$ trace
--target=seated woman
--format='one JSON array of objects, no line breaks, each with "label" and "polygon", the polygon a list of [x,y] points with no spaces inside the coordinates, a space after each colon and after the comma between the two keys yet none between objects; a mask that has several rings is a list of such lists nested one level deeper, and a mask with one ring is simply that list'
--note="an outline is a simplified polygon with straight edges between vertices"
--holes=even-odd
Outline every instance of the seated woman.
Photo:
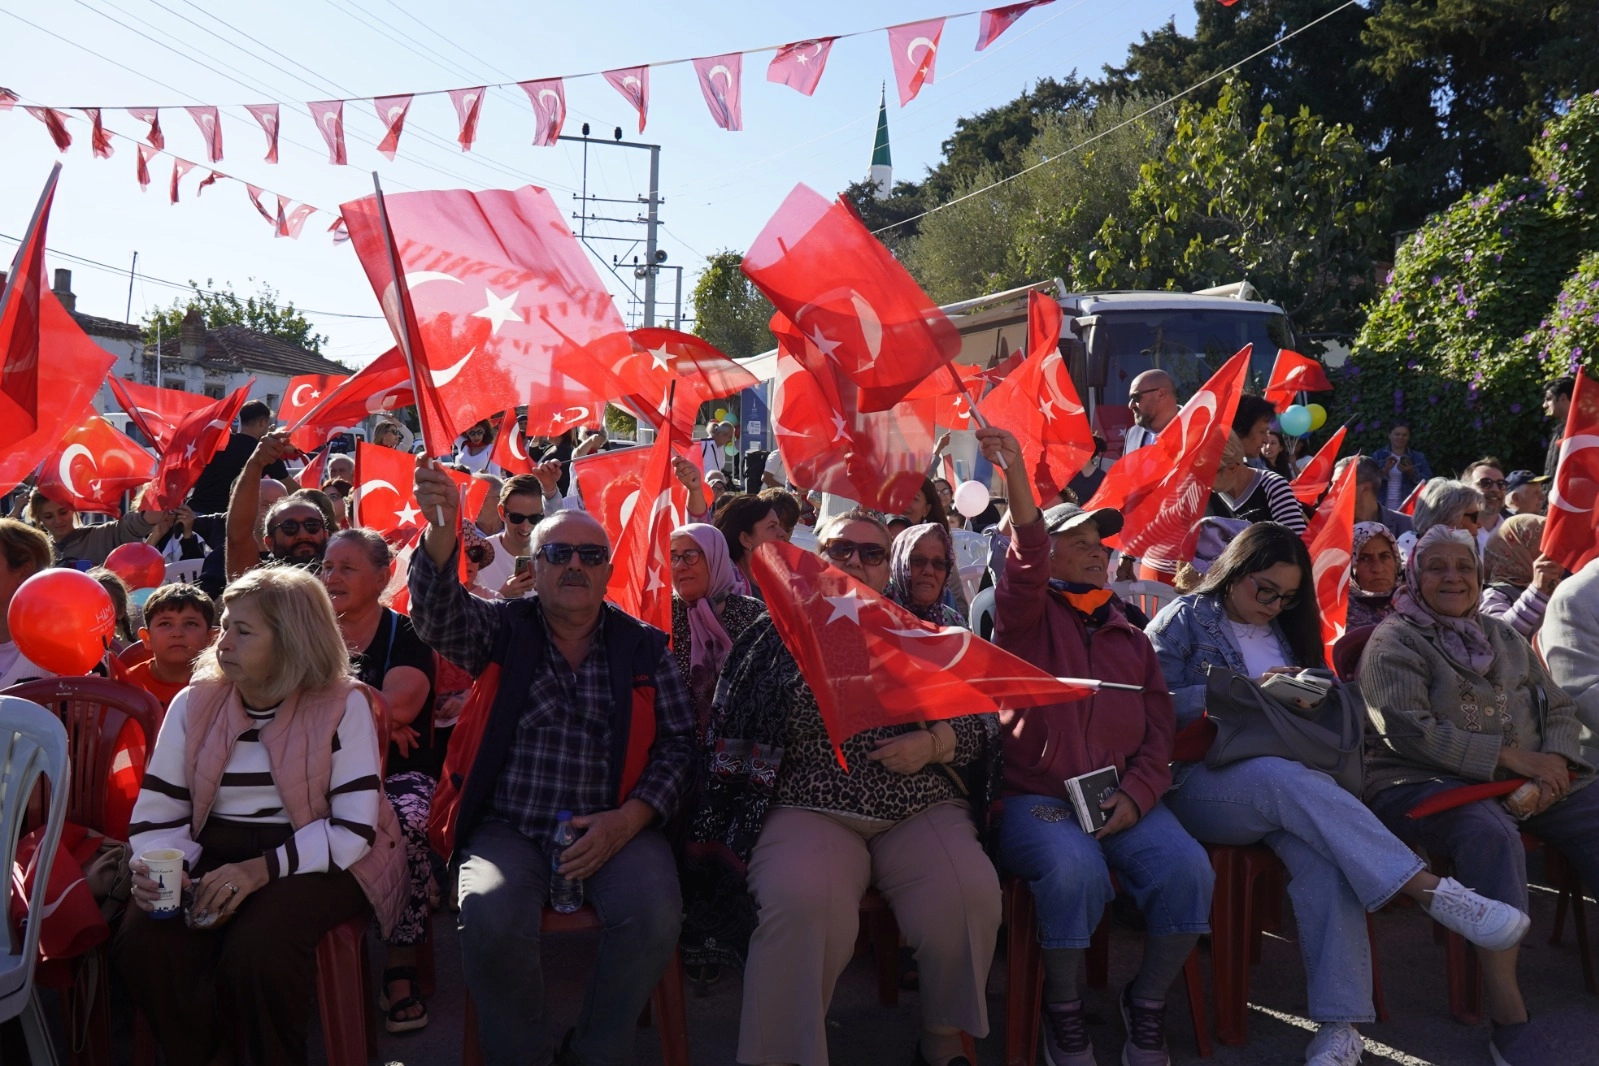
[{"label": "seated woman", "polygon": [[1352,546],[1352,570],[1348,588],[1347,629],[1376,625],[1392,612],[1391,602],[1399,580],[1400,564],[1397,540],[1387,526],[1379,522],[1357,522],[1354,527]]},{"label": "seated woman", "polygon": [[356,679],[382,692],[389,704],[391,733],[383,779],[384,791],[400,821],[409,873],[409,893],[398,923],[386,938],[388,948],[380,1004],[386,1012],[385,1026],[392,1034],[426,1027],[429,1017],[417,989],[416,949],[425,939],[432,865],[426,832],[431,800],[442,767],[443,748],[435,743],[433,710],[435,655],[417,635],[409,618],[384,606],[379,600],[392,575],[390,546],[374,530],[359,528],[336,532],[328,540],[320,573],[336,614],[343,644],[348,648]]},{"label": "seated woman", "polygon": [[1251,523],[1274,521],[1286,526],[1296,533],[1303,533],[1306,527],[1305,511],[1292,491],[1289,480],[1270,470],[1250,465],[1248,447],[1237,435],[1230,434],[1218,468],[1207,514],[1240,520]]},{"label": "seated woman", "polygon": [[1417,501],[1412,518],[1413,532],[1418,539],[1433,525],[1443,525],[1453,528],[1466,530],[1476,537],[1480,529],[1479,518],[1482,510],[1486,505],[1483,495],[1474,487],[1463,482],[1444,478],[1434,478],[1426,482]]},{"label": "seated woman", "polygon": [[[1326,774],[1284,757],[1257,757],[1214,768],[1201,761],[1174,764],[1174,784],[1164,800],[1186,829],[1202,842],[1226,845],[1266,844],[1286,864],[1308,982],[1309,1016],[1321,1025],[1306,1054],[1310,1066],[1347,1066],[1359,1060],[1364,1044],[1353,1024],[1374,1020],[1366,915],[1402,892],[1419,903],[1438,921],[1477,944],[1501,949],[1514,945],[1525,931],[1526,917],[1511,906],[1482,897],[1452,879],[1439,879],[1358,800]],[[1179,729],[1197,720],[1205,710],[1207,667],[1226,669],[1261,682],[1274,673],[1324,666],[1324,653],[1310,557],[1299,535],[1273,522],[1251,526],[1224,550],[1198,590],[1163,607],[1147,630],[1172,693]]]},{"label": "seated woman", "polygon": [[771,501],[757,496],[738,495],[727,497],[726,506],[714,511],[714,525],[724,536],[736,574],[735,592],[760,599],[760,593],[753,580],[750,569],[750,555],[760,544],[775,540],[787,540],[790,534],[785,530]]},{"label": "seated woman", "polygon": [[759,600],[734,593],[735,572],[724,536],[714,526],[693,522],[673,530],[670,539],[670,560],[673,589],[673,656],[695,703],[698,735],[704,735],[716,686],[733,643],[751,624],[763,618],[766,610]]},{"label": "seated woman", "polygon": [[71,567],[79,563],[100,566],[111,551],[122,544],[146,539],[168,515],[162,511],[130,511],[118,521],[95,525],[79,525],[77,512],[70,504],[53,501],[38,489],[33,489],[28,500],[28,512],[30,523],[41,529],[51,537],[57,564]]},{"label": "seated woman", "polygon": [[930,521],[903,529],[893,540],[890,563],[890,579],[884,594],[919,618],[939,626],[967,626],[967,618],[947,601],[950,575],[956,573],[956,562],[951,534],[945,525]]},{"label": "seated woman", "polygon": [[[1045,1060],[1057,1066],[1093,1066],[1094,1058],[1077,974],[1086,949],[1113,896],[1112,871],[1146,916],[1148,933],[1142,965],[1120,1000],[1127,1037],[1120,1060],[1123,1066],[1164,1066],[1169,1063],[1164,1032],[1166,993],[1209,922],[1213,874],[1208,856],[1159,799],[1171,783],[1170,761],[1175,728],[1170,696],[1150,641],[1124,618],[1107,586],[1109,553],[1100,538],[1121,532],[1123,515],[1111,508],[1088,511],[1066,502],[1039,513],[1016,438],[1002,429],[977,430],[984,457],[1006,468],[1014,534],[996,591],[996,644],[1054,675],[1094,678],[1142,687],[1142,692],[1103,691],[1086,699],[999,714],[1006,750],[998,853],[1005,869],[1027,879],[1037,904],[1037,934],[1044,952]],[[1100,806],[1109,816],[1094,834],[1081,828],[1067,794],[1067,780],[1114,766],[1119,778],[1117,790]]]},{"label": "seated woman", "polygon": [[1560,563],[1541,553],[1545,517],[1532,514],[1518,514],[1503,520],[1488,538],[1483,553],[1485,583],[1481,591],[1480,610],[1484,615],[1507,623],[1530,642],[1541,628],[1550,598],[1563,577],[1564,569]]},{"label": "seated woman", "polygon": [[[919,1060],[933,1066],[968,1065],[961,1053],[960,1031],[980,1036],[988,1032],[985,991],[1000,915],[998,878],[983,851],[956,769],[983,757],[997,728],[991,715],[935,722],[930,729],[909,725],[869,729],[843,741],[848,773],[839,764],[812,691],[769,618],[751,625],[733,645],[713,707],[705,785],[691,835],[699,849],[719,849],[746,878],[755,908],[728,890],[721,911],[730,918],[717,939],[734,962],[748,937],[738,1062],[824,1066],[828,1062],[826,1013],[835,983],[854,952],[860,899],[874,884],[885,897],[918,961],[923,1023]],[[819,551],[835,566],[880,593],[889,581],[889,538],[878,516],[857,510],[831,517],[818,528]]]},{"label": "seated woman", "polygon": [[[1575,865],[1587,885],[1599,884],[1599,789],[1591,788],[1595,773],[1579,749],[1580,726],[1573,701],[1555,682],[1526,642],[1511,626],[1478,609],[1482,572],[1471,535],[1436,526],[1417,543],[1392,615],[1373,633],[1362,659],[1361,686],[1370,712],[1384,733],[1369,757],[1365,791],[1373,810],[1401,839],[1451,859],[1459,877],[1499,904],[1525,912],[1529,902],[1523,830],[1558,847]],[[1479,945],[1493,1027],[1491,1057],[1500,1066],[1558,1061],[1526,1025],[1528,1015],[1516,981],[1517,946],[1513,940],[1494,949]],[[1514,816],[1500,798],[1480,799],[1414,820],[1406,815],[1417,803],[1438,793],[1470,783],[1520,777],[1533,786]]]},{"label": "seated woman", "polygon": [[253,570],[226,589],[219,639],[199,658],[194,684],[175,697],[162,724],[133,814],[129,840],[135,857],[153,848],[176,848],[185,855],[184,891],[194,891],[185,920],[154,920],[149,912],[159,894],[143,863],[134,860],[133,901],[112,945],[112,957],[135,1003],[144,1011],[171,1066],[200,1066],[231,1061],[236,1046],[258,1063],[305,1064],[317,944],[333,926],[375,910],[383,932],[391,931],[405,897],[405,861],[397,821],[380,787],[378,742],[372,705],[352,676],[329,598],[317,578],[295,568]]}]

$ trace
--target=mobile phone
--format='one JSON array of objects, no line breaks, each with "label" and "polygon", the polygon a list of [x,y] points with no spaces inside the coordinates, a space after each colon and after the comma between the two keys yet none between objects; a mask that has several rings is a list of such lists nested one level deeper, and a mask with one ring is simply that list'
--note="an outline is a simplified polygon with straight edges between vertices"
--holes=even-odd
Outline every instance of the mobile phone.
[{"label": "mobile phone", "polygon": [[520,576],[531,570],[533,560],[531,556],[517,556],[514,560],[514,576]]},{"label": "mobile phone", "polygon": [[1308,674],[1292,675],[1280,673],[1272,675],[1262,683],[1261,689],[1280,699],[1300,699],[1308,706],[1314,706],[1320,703],[1331,689],[1332,683],[1327,679]]}]

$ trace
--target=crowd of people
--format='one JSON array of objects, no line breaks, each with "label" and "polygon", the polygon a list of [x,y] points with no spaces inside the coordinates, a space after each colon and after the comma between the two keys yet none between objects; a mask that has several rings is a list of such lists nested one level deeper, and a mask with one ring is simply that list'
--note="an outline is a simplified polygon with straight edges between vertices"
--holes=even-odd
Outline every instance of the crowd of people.
[{"label": "crowd of people", "polygon": [[[38,678],[6,628],[6,607],[22,580],[51,565],[98,566],[117,544],[147,539],[173,559],[203,558],[198,584],[166,584],[124,612],[122,640],[150,653],[124,675],[167,708],[129,825],[133,854],[174,847],[185,855],[183,921],[154,921],[158,886],[135,859],[133,903],[113,942],[112,958],[173,1066],[227,1063],[238,1048],[260,1063],[305,1063],[316,943],[336,924],[370,913],[384,947],[380,1006],[391,1033],[429,1024],[416,962],[436,908],[458,905],[463,970],[486,1063],[611,1065],[630,1061],[637,1017],[675,952],[705,981],[731,966],[743,972],[738,1062],[826,1066],[829,1000],[856,944],[862,897],[874,888],[893,913],[913,957],[922,1015],[915,1062],[967,1066],[961,1035],[989,1032],[986,987],[1001,919],[1001,877],[1019,878],[1033,893],[1044,966],[1042,1042],[1050,1066],[1094,1064],[1081,980],[1084,951],[1118,887],[1144,917],[1143,961],[1120,997],[1123,1066],[1164,1065],[1167,992],[1211,922],[1213,846],[1265,844],[1283,861],[1303,955],[1313,1066],[1354,1066],[1365,1047],[1358,1025],[1374,1020],[1367,916],[1401,895],[1477,947],[1486,979],[1496,1064],[1548,1063],[1517,981],[1517,946],[1530,924],[1524,831],[1559,848],[1591,887],[1599,878],[1599,561],[1572,576],[1539,552],[1547,477],[1482,456],[1453,479],[1437,478],[1402,424],[1372,456],[1350,456],[1357,488],[1346,639],[1365,642],[1356,666],[1330,671],[1303,506],[1288,486],[1300,467],[1268,401],[1247,395],[1238,406],[1192,557],[1123,558],[1107,546],[1125,523],[1117,509],[1083,507],[1103,477],[1104,441],[1060,497],[1038,499],[1014,437],[1000,426],[975,432],[1004,485],[985,514],[962,520],[949,481],[928,476],[902,514],[880,514],[795,487],[774,452],[753,492],[734,492],[724,464],[733,426],[713,424],[695,460],[674,463],[690,506],[663,549],[674,595],[668,634],[607,602],[613,544],[573,491],[572,461],[608,445],[598,431],[531,443],[534,472],[509,476],[491,463],[495,436],[516,423],[472,425],[448,462],[489,484],[488,502],[462,522],[462,494],[437,459],[416,459],[414,502],[430,521],[400,572],[394,544],[350,520],[357,473],[345,456],[329,457],[319,486],[297,482],[293,447],[262,404],[245,404],[238,432],[182,508],[92,526],[36,491],[22,520],[0,519],[0,683]],[[812,685],[775,623],[752,561],[763,544],[805,537],[827,564],[933,626],[967,626],[978,585],[992,586],[993,642],[1052,675],[1121,684],[1048,706],[867,729],[834,746]],[[1193,743],[1220,699],[1273,699],[1300,714],[1314,701],[1271,694],[1277,677],[1312,678],[1370,729],[1352,774],[1315,768],[1284,753],[1221,756]],[[579,882],[601,925],[597,959],[577,1025],[560,1039],[547,1031],[539,938],[553,877]],[[1150,446],[1181,405],[1171,377],[1153,370],[1133,380],[1127,450]],[[1510,797],[1472,798],[1416,819],[1409,812],[1451,790],[1510,777],[1528,782]],[[1110,767],[1116,774],[1094,828],[1083,824],[1069,783]],[[1180,588],[1148,619],[1112,586],[1135,576]],[[981,580],[962,577],[955,545],[963,527],[993,545]],[[373,441],[405,450],[410,433],[385,419]],[[840,670],[871,671],[858,647],[839,646]],[[1450,859],[1453,876],[1432,873],[1421,854]],[[578,841],[556,849],[557,826],[570,822]]]}]

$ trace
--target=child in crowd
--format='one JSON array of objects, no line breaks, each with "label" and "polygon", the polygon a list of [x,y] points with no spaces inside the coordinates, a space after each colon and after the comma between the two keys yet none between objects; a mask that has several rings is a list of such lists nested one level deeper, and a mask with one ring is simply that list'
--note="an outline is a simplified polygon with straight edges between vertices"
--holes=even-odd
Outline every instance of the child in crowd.
[{"label": "child in crowd", "polygon": [[216,611],[213,601],[197,587],[189,584],[167,584],[155,590],[144,604],[144,625],[139,631],[139,638],[152,650],[151,658],[127,668],[128,682],[149,691],[166,707],[175,695],[189,684],[193,661],[215,636]]}]

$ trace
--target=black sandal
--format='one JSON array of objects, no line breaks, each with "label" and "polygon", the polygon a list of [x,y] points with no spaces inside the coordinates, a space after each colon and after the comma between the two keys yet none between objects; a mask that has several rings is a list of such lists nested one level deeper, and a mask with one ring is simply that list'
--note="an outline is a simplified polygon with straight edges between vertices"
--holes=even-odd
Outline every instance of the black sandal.
[{"label": "black sandal", "polygon": [[[387,968],[383,971],[379,1005],[386,1014],[385,1027],[389,1033],[396,1034],[413,1031],[426,1027],[430,1022],[424,1001],[416,994],[417,988],[417,968],[413,966],[396,966]],[[413,993],[391,1002],[387,990],[391,982],[407,981]],[[422,1012],[414,1017],[406,1017],[405,1013],[414,1007],[420,1007]]]}]

